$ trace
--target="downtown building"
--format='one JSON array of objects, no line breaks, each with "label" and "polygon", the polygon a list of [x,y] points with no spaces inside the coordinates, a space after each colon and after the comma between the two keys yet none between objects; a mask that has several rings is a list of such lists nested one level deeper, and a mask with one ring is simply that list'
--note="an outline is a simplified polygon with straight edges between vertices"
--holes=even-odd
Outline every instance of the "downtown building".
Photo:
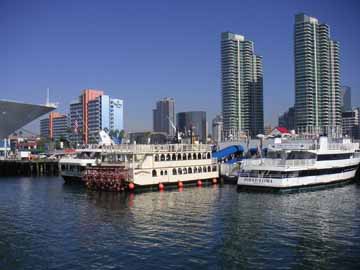
[{"label": "downtown building", "polygon": [[156,102],[156,107],[153,111],[153,131],[156,132],[162,132],[172,137],[174,137],[176,132],[175,131],[175,126],[176,122],[175,117],[175,102],[173,98],[164,98]]},{"label": "downtown building", "polygon": [[240,132],[249,133],[252,137],[264,132],[263,92],[263,82],[262,57],[255,54],[253,41],[245,40],[244,36],[228,32],[223,32],[221,36],[221,77],[222,99],[222,110],[224,134],[227,136]]},{"label": "downtown building", "polygon": [[179,112],[176,117],[177,119],[177,127],[179,131],[180,132],[186,136],[184,137],[196,137],[200,143],[207,143],[207,129],[206,112],[204,111],[190,111],[188,112]]},{"label": "downtown building", "polygon": [[69,118],[65,114],[61,114],[57,112],[51,112],[47,118],[40,120],[40,137],[42,138],[49,139],[54,141],[58,141],[62,139],[68,139],[69,131]]},{"label": "downtown building", "polygon": [[341,130],[342,119],[341,118],[342,105],[340,85],[339,42],[330,39],[330,29],[328,25],[319,23],[317,19],[303,14],[297,14],[295,17],[295,31],[294,38],[295,44],[294,48],[295,54],[295,119],[297,131],[320,131]]},{"label": "downtown building", "polygon": [[342,111],[345,112],[350,111],[352,110],[351,93],[351,88],[348,86],[343,86],[341,87],[342,105]]},{"label": "downtown building", "polygon": [[102,91],[93,89],[84,89],[78,99],[70,104],[70,120],[72,133],[70,137],[72,142],[78,144],[94,144],[99,142],[99,132],[102,130],[106,130],[110,132],[119,131],[123,130],[123,100],[119,99],[111,98]]},{"label": "downtown building", "polygon": [[278,121],[278,126],[287,128],[289,131],[294,130],[295,130],[295,111],[294,107],[290,107],[286,112],[279,116]]}]

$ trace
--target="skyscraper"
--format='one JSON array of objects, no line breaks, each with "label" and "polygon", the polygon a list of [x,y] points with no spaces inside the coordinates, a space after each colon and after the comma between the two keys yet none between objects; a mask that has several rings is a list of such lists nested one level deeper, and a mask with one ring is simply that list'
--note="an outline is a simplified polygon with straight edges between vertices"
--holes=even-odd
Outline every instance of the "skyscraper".
[{"label": "skyscraper", "polygon": [[187,135],[194,135],[198,137],[200,142],[205,143],[207,142],[207,131],[206,112],[202,111],[191,111],[189,112],[183,112],[177,113],[177,126],[180,132],[181,132]]},{"label": "skyscraper", "polygon": [[104,129],[113,130],[113,131],[117,130],[121,131],[123,128],[123,101],[120,99],[113,99],[106,95],[105,96],[103,91],[91,89],[84,89],[78,99],[70,104],[70,119],[72,132],[71,136],[71,140],[76,143],[96,143],[99,138],[99,131]]},{"label": "skyscraper", "polygon": [[224,129],[225,133],[229,133],[241,131],[248,132],[253,136],[264,131],[263,100],[263,83],[262,58],[254,53],[254,46],[253,41],[245,40],[244,36],[228,32],[223,32],[221,36],[221,64],[222,86],[222,112],[224,124]]},{"label": "skyscraper", "polygon": [[173,98],[164,98],[156,102],[156,107],[153,111],[153,130],[156,132],[163,132],[171,136],[175,136],[175,102]]},{"label": "skyscraper", "polygon": [[351,95],[351,88],[348,86],[343,86],[341,87],[342,101],[342,110],[343,112],[347,111],[351,111],[352,110]]},{"label": "skyscraper", "polygon": [[300,129],[336,127],[341,126],[341,103],[340,80],[339,51],[339,43],[330,39],[330,29],[328,25],[319,23],[317,19],[303,14],[297,14],[295,17],[294,52],[295,50],[295,106],[296,128]]}]

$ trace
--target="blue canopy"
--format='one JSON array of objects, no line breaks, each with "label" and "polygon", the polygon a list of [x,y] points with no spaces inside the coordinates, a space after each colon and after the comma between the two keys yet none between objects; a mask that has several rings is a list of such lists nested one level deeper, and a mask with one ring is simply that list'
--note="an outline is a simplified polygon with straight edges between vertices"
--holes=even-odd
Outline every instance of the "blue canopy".
[{"label": "blue canopy", "polygon": [[244,148],[240,145],[233,145],[228,147],[227,147],[223,149],[213,153],[212,156],[215,158],[219,159],[224,158],[236,153],[240,152],[244,152]]}]

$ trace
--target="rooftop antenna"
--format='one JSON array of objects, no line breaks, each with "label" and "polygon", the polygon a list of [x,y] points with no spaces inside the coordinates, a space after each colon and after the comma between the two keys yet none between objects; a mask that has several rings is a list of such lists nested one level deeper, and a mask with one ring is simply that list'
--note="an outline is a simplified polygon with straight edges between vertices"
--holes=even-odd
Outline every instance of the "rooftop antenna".
[{"label": "rooftop antenna", "polygon": [[47,88],[46,95],[46,103],[45,103],[48,107],[50,104],[50,96],[49,98],[50,93],[48,92],[50,92],[49,88]]},{"label": "rooftop antenna", "polygon": [[57,108],[55,107],[58,107],[58,103],[51,103],[50,100],[50,90],[51,89],[47,88],[46,95],[46,101],[45,106]]}]

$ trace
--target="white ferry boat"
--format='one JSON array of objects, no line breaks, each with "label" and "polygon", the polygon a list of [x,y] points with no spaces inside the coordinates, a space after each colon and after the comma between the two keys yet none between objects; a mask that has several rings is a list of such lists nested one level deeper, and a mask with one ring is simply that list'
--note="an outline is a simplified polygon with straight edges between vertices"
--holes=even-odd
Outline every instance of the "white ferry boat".
[{"label": "white ferry boat", "polygon": [[278,142],[268,146],[268,152],[265,158],[249,159],[243,160],[239,174],[237,183],[239,188],[273,189],[280,190],[299,188],[307,188],[315,186],[336,184],[343,183],[350,181],[354,178],[360,162],[359,143],[351,143],[350,139],[343,139],[336,141],[331,141],[326,137],[320,137],[319,140],[298,142]]},{"label": "white ferry boat", "polygon": [[89,146],[83,149],[77,150],[77,154],[71,157],[62,158],[59,163],[60,167],[60,172],[65,181],[83,181],[85,172],[87,168],[101,168],[108,167],[123,168],[127,173],[126,183],[132,183],[136,186],[146,186],[163,184],[217,179],[220,176],[216,159],[212,159],[211,146],[202,144],[176,144],[154,145],[121,144],[123,145]]}]

